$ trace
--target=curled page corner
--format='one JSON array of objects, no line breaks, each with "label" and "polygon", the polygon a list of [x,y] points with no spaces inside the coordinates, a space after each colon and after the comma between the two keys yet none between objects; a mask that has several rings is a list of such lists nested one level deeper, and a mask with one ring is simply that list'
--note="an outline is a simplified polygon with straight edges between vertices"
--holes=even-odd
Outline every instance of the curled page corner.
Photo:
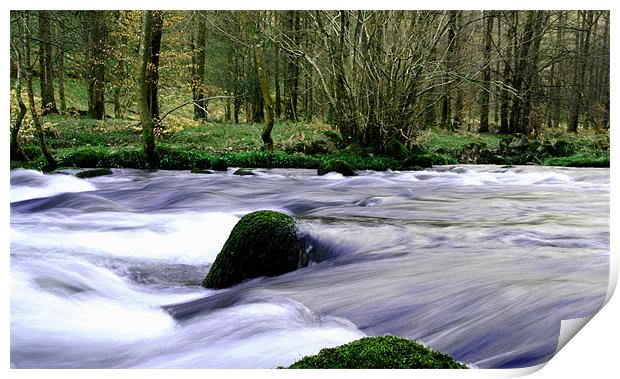
[{"label": "curled page corner", "polygon": [[590,316],[588,317],[579,318],[564,320],[561,321],[560,332],[556,349],[554,355],[558,353],[587,323],[594,317]]},{"label": "curled page corner", "polygon": [[607,292],[604,304],[607,304],[613,295],[617,284],[619,263],[617,257],[614,258],[614,254],[610,254],[610,272]]}]

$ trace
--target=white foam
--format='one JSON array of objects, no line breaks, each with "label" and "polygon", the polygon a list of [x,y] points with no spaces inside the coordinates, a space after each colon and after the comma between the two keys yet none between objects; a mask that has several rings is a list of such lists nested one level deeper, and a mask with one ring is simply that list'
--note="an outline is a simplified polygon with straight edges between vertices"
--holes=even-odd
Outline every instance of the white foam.
[{"label": "white foam", "polygon": [[155,299],[131,288],[119,278],[109,271],[84,262],[71,264],[67,266],[60,262],[49,263],[45,265],[30,264],[27,268],[13,267],[11,277],[11,329],[13,333],[13,345],[17,347],[34,343],[42,336],[47,339],[56,339],[67,342],[87,340],[91,341],[130,342],[159,335],[173,328],[175,324],[174,320],[160,308],[152,303]]},{"label": "white foam", "polygon": [[136,367],[147,368],[273,368],[279,366],[287,366],[306,355],[316,354],[322,348],[341,345],[366,336],[349,321],[333,317],[319,317],[301,304],[295,302],[279,303],[268,303],[264,302],[234,306],[211,313],[199,318],[185,326],[168,333],[159,340],[167,341],[165,345],[154,347],[149,354],[153,356],[141,363]]},{"label": "white foam", "polygon": [[[213,262],[238,220],[235,216],[224,213],[143,214],[115,212],[82,215],[67,219],[57,219],[44,215],[38,228],[24,227],[14,224],[11,230],[11,244],[22,246],[39,247],[43,246],[47,249],[60,249],[71,252],[161,260],[171,262],[201,264]],[[80,228],[88,223],[88,231]],[[36,217],[28,214],[29,218]]]},{"label": "white foam", "polygon": [[85,180],[68,175],[59,174],[47,175],[37,171],[31,170],[15,170],[11,172],[11,176],[18,175],[28,177],[31,185],[11,185],[11,189],[10,194],[11,198],[11,202],[21,201],[30,199],[47,197],[66,192],[82,192],[95,190],[96,188],[93,184]]}]

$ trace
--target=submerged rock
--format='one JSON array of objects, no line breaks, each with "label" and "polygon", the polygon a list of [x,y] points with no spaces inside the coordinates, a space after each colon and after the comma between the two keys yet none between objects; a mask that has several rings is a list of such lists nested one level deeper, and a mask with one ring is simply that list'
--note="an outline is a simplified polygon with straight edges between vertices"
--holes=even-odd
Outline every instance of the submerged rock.
[{"label": "submerged rock", "polygon": [[235,226],[202,283],[204,287],[217,289],[231,286],[246,280],[262,276],[277,276],[297,269],[306,266],[308,262],[295,221],[292,217],[278,212],[263,210],[245,215]]},{"label": "submerged rock", "polygon": [[233,173],[233,175],[244,176],[251,176],[256,175],[252,170],[243,168],[240,168]]},{"label": "submerged rock", "polygon": [[322,161],[317,171],[317,175],[324,175],[330,172],[336,172],[341,174],[345,176],[353,176],[357,175],[355,169],[347,162],[342,160],[336,159],[332,159],[323,162]]},{"label": "submerged rock", "polygon": [[322,349],[317,355],[307,356],[293,364],[288,368],[297,368],[320,369],[324,368],[347,369],[441,369],[466,368],[468,367],[458,362],[448,355],[433,350],[408,339],[392,336],[379,336],[363,338],[335,348]]},{"label": "submerged rock", "polygon": [[92,169],[79,172],[75,174],[76,177],[81,178],[90,178],[100,176],[109,175],[113,174],[112,170],[108,168],[99,168],[95,169]]},{"label": "submerged rock", "polygon": [[214,172],[210,170],[206,169],[199,168],[195,167],[196,168],[192,168],[190,172],[196,174],[213,174]]}]

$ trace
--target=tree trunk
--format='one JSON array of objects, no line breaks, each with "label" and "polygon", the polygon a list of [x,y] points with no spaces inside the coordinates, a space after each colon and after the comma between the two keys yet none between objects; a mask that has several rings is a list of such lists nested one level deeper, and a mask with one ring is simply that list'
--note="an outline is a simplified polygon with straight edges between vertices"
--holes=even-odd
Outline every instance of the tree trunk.
[{"label": "tree trunk", "polygon": [[140,111],[140,116],[143,132],[143,141],[147,164],[147,168],[154,169],[159,168],[159,155],[156,147],[155,134],[155,127],[158,121],[158,114],[154,113],[153,106],[157,104],[158,65],[159,61],[158,57],[161,40],[163,25],[163,15],[162,11],[144,11],[142,33],[142,38],[140,47],[141,67],[140,65],[139,88],[138,104]]},{"label": "tree trunk", "polygon": [[51,34],[50,15],[51,11],[38,11],[39,25],[40,54],[39,58],[40,66],[40,77],[42,110],[42,114],[44,115],[52,113],[57,114],[58,112],[55,99],[53,80],[53,66],[52,53]]},{"label": "tree trunk", "polygon": [[[463,92],[461,86],[456,86],[456,94],[454,110],[454,115],[452,124],[452,128],[458,128],[462,125],[463,111]],[[454,61],[460,65],[462,60],[461,51],[460,32],[462,25],[462,13],[464,13],[460,11],[456,13],[455,22],[455,26],[454,49]]]},{"label": "tree trunk", "polygon": [[60,113],[64,114],[66,111],[65,83],[65,67],[64,63],[65,53],[65,37],[64,28],[61,24],[58,29],[59,30],[58,55],[58,77],[59,99]]},{"label": "tree trunk", "polygon": [[[549,126],[553,128],[558,128],[561,122],[562,96],[560,85],[561,81],[558,72],[562,73],[560,63],[552,62],[550,77],[551,86],[554,90],[553,94],[551,97],[552,108],[549,112],[550,118]],[[555,46],[556,54],[559,54],[564,43],[564,33],[566,18],[565,14],[560,14],[555,39]]]},{"label": "tree trunk", "polygon": [[451,73],[454,63],[454,53],[456,30],[456,19],[458,11],[450,11],[450,13],[448,24],[448,43],[446,63],[445,65],[446,73],[444,78],[445,82],[444,88],[444,92],[441,98],[441,110],[440,123],[442,127],[451,129],[452,113],[451,106],[452,96]]},{"label": "tree trunk", "polygon": [[242,12],[252,36],[252,43],[254,52],[258,78],[262,95],[264,107],[264,126],[261,133],[261,138],[264,144],[264,149],[269,152],[273,152],[273,141],[271,135],[274,123],[274,114],[272,101],[270,91],[269,81],[264,60],[264,36],[259,23],[253,22],[247,12]]},{"label": "tree trunk", "polygon": [[18,137],[22,122],[27,112],[27,108],[23,100],[22,95],[21,72],[20,66],[21,64],[20,54],[16,52],[16,63],[15,68],[16,68],[15,91],[16,97],[18,102],[19,110],[14,123],[13,128],[11,128],[10,141],[10,160],[26,161],[29,160],[21,148]]},{"label": "tree trunk", "polygon": [[527,18],[522,37],[515,72],[514,87],[517,94],[513,98],[513,103],[511,111],[510,128],[513,133],[517,133],[526,134],[530,132],[530,117],[532,94],[533,89],[532,84],[536,81],[540,43],[542,35],[543,25],[543,11],[527,11]]},{"label": "tree trunk", "polygon": [[[496,83],[493,87],[494,117],[494,123],[496,126],[499,125],[500,109],[500,96],[497,95],[500,93],[497,83],[501,80],[500,73],[500,63],[501,59],[497,58],[495,61],[494,79]],[[497,19],[495,23],[497,27],[497,44],[500,45],[502,36],[501,31],[501,20],[499,17],[499,12],[495,10],[495,16]]]},{"label": "tree trunk", "polygon": [[242,91],[240,82],[241,72],[239,59],[240,61],[239,53],[235,51],[234,54],[234,69],[232,78],[234,91],[233,96],[233,118],[235,124],[239,124],[239,115],[242,102]]},{"label": "tree trunk", "polygon": [[147,100],[150,107],[151,116],[158,125],[159,121],[159,117],[158,86],[159,75],[158,71],[162,36],[163,32],[163,11],[152,11],[152,24],[151,49],[151,69],[150,74],[151,78],[148,82],[150,87],[147,96]]},{"label": "tree trunk", "polygon": [[48,149],[43,130],[36,107],[32,82],[30,42],[30,38],[27,25],[27,19],[23,18],[24,42],[24,64],[26,84],[26,89],[30,112],[42,152],[47,163],[47,166],[43,169],[46,171],[51,171],[57,168],[58,164]]},{"label": "tree trunk", "polygon": [[281,102],[280,79],[280,50],[278,46],[273,47],[275,51],[274,74],[275,98],[275,114],[276,118],[280,118],[281,114]]},{"label": "tree trunk", "polygon": [[206,22],[203,14],[196,10],[194,14],[195,22],[195,31],[193,32],[195,36],[195,44],[192,58],[193,66],[192,89],[194,104],[194,120],[204,120],[207,118],[206,103],[204,99],[205,95],[203,89],[205,74],[205,68],[206,54],[205,50],[206,40]]},{"label": "tree trunk", "polygon": [[[284,101],[284,111],[286,119],[297,120],[298,83],[299,79],[299,62],[297,56],[291,52],[287,52],[286,56],[285,65]],[[298,46],[298,37],[300,26],[300,22],[299,11],[285,11],[285,30],[288,37],[294,46]]]},{"label": "tree trunk", "polygon": [[88,43],[87,41],[88,59],[87,77],[88,83],[88,113],[90,118],[101,120],[105,115],[104,80],[105,82],[105,62],[107,58],[106,49],[107,32],[106,15],[105,11],[86,11],[86,20],[88,32]]},{"label": "tree trunk", "polygon": [[584,83],[586,66],[589,52],[590,36],[592,24],[592,11],[579,11],[582,12],[582,23],[580,31],[577,32],[578,44],[578,48],[575,55],[575,62],[574,85],[570,110],[571,110],[568,128],[568,132],[577,133],[582,102],[583,85]]},{"label": "tree trunk", "polygon": [[[503,78],[504,86],[513,86],[512,75],[513,71],[512,62],[516,54],[517,34],[517,11],[508,11],[507,17],[510,23],[506,28],[506,41],[510,46],[506,49],[506,55],[503,59],[504,63],[503,72],[502,74]],[[500,107],[500,134],[507,134],[511,132],[509,119],[510,103],[510,93],[505,89],[503,89],[501,94]]]},{"label": "tree trunk", "polygon": [[492,40],[493,22],[494,16],[491,11],[485,11],[485,35],[484,39],[485,43],[483,62],[483,79],[481,97],[481,105],[480,122],[479,133],[489,133],[489,114],[490,92],[491,68],[491,56]]}]

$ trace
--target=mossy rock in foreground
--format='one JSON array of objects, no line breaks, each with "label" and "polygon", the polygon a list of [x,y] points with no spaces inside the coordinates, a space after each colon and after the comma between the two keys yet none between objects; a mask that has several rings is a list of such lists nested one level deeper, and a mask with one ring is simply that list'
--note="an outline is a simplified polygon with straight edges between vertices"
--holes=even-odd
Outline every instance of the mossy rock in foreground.
[{"label": "mossy rock in foreground", "polygon": [[356,176],[356,171],[350,164],[345,161],[338,159],[331,159],[326,161],[322,161],[317,171],[317,175],[324,175],[330,172],[336,172],[341,174],[345,176]]},{"label": "mossy rock in foreground", "polygon": [[235,226],[202,283],[203,287],[216,289],[229,287],[246,280],[262,276],[277,276],[307,265],[307,260],[296,224],[292,217],[278,212],[262,210],[245,215]]},{"label": "mossy rock in foreground", "polygon": [[393,336],[379,336],[377,337],[366,337],[338,347],[322,349],[317,355],[307,356],[291,365],[290,368],[325,369],[329,368],[338,369],[447,369],[457,368],[462,369],[467,367],[446,354],[434,351],[411,340]]}]

